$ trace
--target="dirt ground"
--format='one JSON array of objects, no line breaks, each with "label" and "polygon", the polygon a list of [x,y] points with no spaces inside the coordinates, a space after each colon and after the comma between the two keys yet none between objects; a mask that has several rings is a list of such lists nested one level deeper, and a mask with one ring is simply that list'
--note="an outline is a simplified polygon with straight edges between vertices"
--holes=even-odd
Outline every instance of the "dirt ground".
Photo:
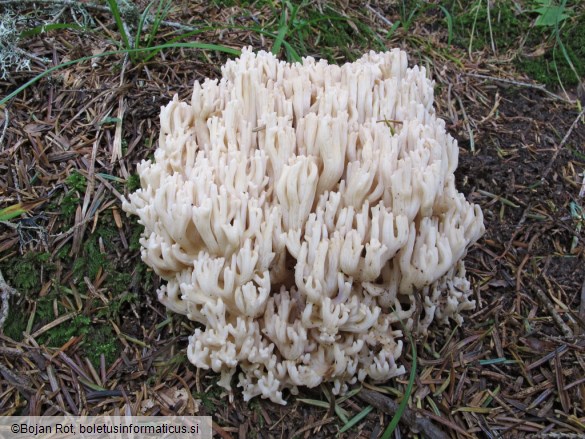
[{"label": "dirt ground", "polygon": [[[217,376],[189,365],[184,350],[195,325],[182,317],[169,315],[153,293],[161,282],[144,268],[136,244],[137,222],[121,212],[119,196],[129,193],[136,163],[152,154],[156,146],[159,110],[177,93],[182,98],[189,98],[194,80],[218,76],[224,54],[179,49],[160,54],[152,63],[134,65],[118,54],[62,68],[28,88],[0,110],[0,126],[5,127],[0,148],[0,209],[21,202],[28,214],[0,224],[0,268],[7,283],[21,292],[10,300],[10,312],[23,315],[20,331],[13,315],[0,335],[0,414],[123,413],[156,415],[177,414],[212,415],[217,438],[320,438],[335,436],[342,424],[335,412],[335,402],[326,386],[303,391],[284,407],[259,399],[245,404],[238,389],[232,403],[214,386]],[[465,262],[477,304],[460,328],[435,328],[426,339],[416,340],[418,371],[407,414],[400,426],[403,436],[438,427],[449,437],[519,437],[549,433],[582,434],[585,429],[585,240],[581,228],[585,220],[580,194],[585,166],[585,125],[576,105],[550,93],[511,70],[502,69],[486,56],[479,54],[459,65],[437,55],[430,71],[437,84],[436,108],[461,147],[456,186],[484,211],[486,234],[469,252]],[[360,393],[338,404],[353,416],[371,404],[375,408],[351,430],[339,437],[376,438],[394,414],[386,399],[399,400],[409,377],[400,378],[383,386],[370,386],[370,399]],[[52,65],[107,48],[97,37],[64,31],[33,39],[28,50],[51,60]],[[6,94],[43,69],[35,65],[32,72],[19,72],[0,82],[0,95]],[[253,43],[257,49],[268,43],[243,31],[225,36],[222,44]],[[90,345],[93,327],[107,326],[102,346]],[[60,324],[80,329],[77,333],[53,334]],[[329,400],[328,409],[301,400]],[[116,340],[116,351],[107,351],[108,337]],[[409,371],[413,357],[404,354],[404,363]],[[424,56],[413,54],[411,63],[424,62]],[[37,303],[45,297],[49,313]],[[92,348],[101,353],[91,362]],[[103,311],[116,302],[116,312]],[[407,43],[393,42],[412,52]]]}]

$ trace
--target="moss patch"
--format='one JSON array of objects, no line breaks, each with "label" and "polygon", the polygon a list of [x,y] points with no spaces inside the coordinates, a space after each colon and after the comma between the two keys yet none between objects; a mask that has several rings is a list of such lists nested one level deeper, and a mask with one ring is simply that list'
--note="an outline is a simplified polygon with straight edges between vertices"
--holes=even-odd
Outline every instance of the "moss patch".
[{"label": "moss patch", "polygon": [[65,194],[60,203],[59,208],[62,215],[66,217],[73,217],[75,213],[82,196],[85,192],[87,182],[85,177],[77,171],[73,171],[67,178],[65,181],[66,185],[69,189]]},{"label": "moss patch", "polygon": [[[98,225],[93,233],[86,231],[83,244],[78,256],[70,257],[71,244],[67,244],[53,254],[31,252],[19,257],[19,263],[9,263],[9,258],[0,263],[0,268],[7,282],[19,291],[19,297],[11,300],[11,307],[3,331],[7,336],[19,341],[31,320],[31,334],[58,318],[71,313],[79,313],[70,319],[41,333],[36,339],[39,343],[52,348],[60,348],[73,337],[81,337],[81,342],[76,345],[80,356],[87,356],[97,367],[103,353],[107,364],[114,362],[120,351],[121,345],[109,321],[114,321],[120,326],[131,305],[137,302],[137,295],[129,289],[138,281],[152,285],[152,275],[141,265],[139,269],[123,258],[114,257],[120,248],[119,234],[111,212],[107,210],[100,213]],[[100,278],[99,293],[108,299],[107,305],[100,299],[91,295],[84,280],[85,276],[92,282]],[[83,189],[85,180],[76,175],[69,182],[68,195]],[[83,309],[79,310],[77,302],[80,297],[83,302]],[[70,287],[75,284],[76,294]],[[44,296],[38,296],[42,289]],[[133,273],[136,268],[139,272]]]},{"label": "moss patch", "polygon": [[86,354],[92,363],[97,367],[100,363],[100,358],[103,353],[106,365],[109,365],[113,363],[119,355],[121,351],[121,345],[116,335],[111,327],[105,324],[96,327],[90,330],[85,338],[85,350]]},{"label": "moss patch", "polygon": [[[78,315],[72,319],[62,324],[55,327],[41,335],[38,340],[41,344],[52,347],[60,347],[70,340],[71,337],[86,336],[91,325],[91,318],[82,315]],[[46,319],[46,317],[43,322],[49,323],[51,319]]]},{"label": "moss patch", "polygon": [[[488,12],[486,1],[477,1],[464,4],[453,0],[448,7],[453,19],[454,44],[474,51],[491,50],[493,44],[498,53],[510,52],[514,58],[514,63],[517,68],[532,78],[547,85],[557,87],[560,81],[564,86],[576,85],[581,77],[585,77],[585,11],[577,1],[568,1],[562,15],[563,19],[558,25],[551,25],[549,20],[543,25],[537,25],[545,8],[538,9],[539,2],[517,2],[510,0],[504,0],[492,3]],[[570,66],[569,60],[575,68],[577,76]],[[558,5],[553,0],[552,5]]]},{"label": "moss patch", "polygon": [[[548,41],[548,50],[538,57],[521,56],[517,64],[523,71],[536,80],[550,86],[559,86],[559,81],[565,86],[578,85],[580,78],[585,78],[585,11],[569,19],[559,30],[559,38],[557,39],[553,29],[541,28],[536,28],[530,38],[532,42],[543,41]],[[576,71],[576,75],[569,63],[569,59]]]},{"label": "moss patch", "polygon": [[140,178],[138,174],[134,173],[129,176],[126,182],[126,186],[128,190],[128,192],[133,192],[140,188],[141,187],[140,182]]},{"label": "moss patch", "polygon": [[454,43],[466,49],[471,45],[472,50],[480,50],[484,48],[491,47],[492,39],[497,51],[504,51],[518,46],[518,41],[526,32],[530,25],[530,18],[517,9],[517,5],[512,0],[503,0],[494,3],[488,12],[485,1],[477,1],[468,3],[462,8],[457,1],[452,2],[449,8],[453,16]]},{"label": "moss patch", "polygon": [[30,291],[40,290],[41,286],[41,280],[39,274],[41,265],[48,272],[52,272],[54,268],[53,264],[49,263],[50,258],[50,254],[46,253],[28,253],[19,258],[19,263],[11,263],[7,260],[0,264],[0,269],[7,282],[20,293],[27,295]]},{"label": "moss patch", "polygon": [[23,337],[23,333],[26,329],[27,322],[27,318],[24,313],[16,312],[9,312],[3,328],[4,335],[13,339],[17,341],[22,341]]}]

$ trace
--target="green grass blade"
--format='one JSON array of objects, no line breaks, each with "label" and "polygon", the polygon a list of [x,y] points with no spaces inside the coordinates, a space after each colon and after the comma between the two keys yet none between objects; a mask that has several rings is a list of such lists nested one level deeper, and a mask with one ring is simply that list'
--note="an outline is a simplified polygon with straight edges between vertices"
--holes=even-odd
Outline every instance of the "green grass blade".
[{"label": "green grass blade", "polygon": [[438,416],[441,416],[441,413],[437,405],[433,399],[429,396],[428,395],[425,399],[430,407],[431,407],[433,413]]},{"label": "green grass blade", "polygon": [[359,413],[352,418],[339,430],[339,434],[343,433],[348,430],[350,429],[364,418],[373,410],[373,406],[368,406]]},{"label": "green grass blade", "polygon": [[566,49],[566,48],[559,35],[557,33],[557,43],[560,48],[564,58],[575,76],[578,83],[580,81],[580,77]]},{"label": "green grass blade", "polygon": [[[161,22],[166,18],[170,10],[171,4],[172,4],[171,0],[167,0],[163,7],[163,2],[166,0],[160,0],[154,20],[152,24],[152,28],[149,34],[148,39],[146,43],[146,47],[151,47],[160,27]],[[145,57],[144,56],[143,62],[148,62],[158,54],[161,50],[153,51]]]},{"label": "green grass blade", "polygon": [[419,11],[419,9],[421,6],[422,5],[417,5],[410,13],[406,21],[404,21],[405,31],[408,31]]},{"label": "green grass blade", "polygon": [[[165,44],[173,44],[178,43],[182,40],[186,39],[190,37],[198,35],[208,31],[214,31],[219,28],[215,26],[207,26],[185,33],[181,34],[167,41]],[[149,61],[157,55],[161,50],[153,50],[151,53],[144,57],[142,61],[145,63]]]},{"label": "green grass blade", "polygon": [[138,47],[140,44],[140,40],[143,28],[147,18],[150,10],[154,3],[155,2],[150,2],[146,7],[140,17],[139,23],[138,23],[135,41],[135,45]]},{"label": "green grass blade", "polygon": [[296,62],[301,62],[302,60],[301,56],[298,53],[291,45],[285,42],[284,46],[286,50],[288,59],[291,61]]},{"label": "green grass blade", "polygon": [[331,403],[324,401],[309,399],[300,399],[300,398],[296,400],[306,404],[322,408],[329,409]]},{"label": "green grass blade", "polygon": [[408,22],[404,24],[405,30],[408,30],[417,14],[426,12],[428,10],[438,7],[443,13],[447,22],[448,32],[448,43],[450,46],[453,36],[453,20],[452,16],[448,10],[444,6],[440,5],[436,5],[431,3],[426,4],[417,6],[410,14],[408,18]]},{"label": "green grass blade", "polygon": [[120,33],[121,37],[123,41],[123,47],[126,49],[131,49],[128,36],[126,32],[126,29],[119,10],[116,0],[108,0],[108,3],[113,16]]},{"label": "green grass blade", "polygon": [[416,348],[414,341],[409,332],[408,336],[412,347],[412,356],[413,358],[412,362],[410,375],[406,390],[404,396],[399,405],[398,409],[394,415],[390,423],[382,435],[382,439],[389,439],[393,433],[399,422],[407,406],[412,390],[416,376],[417,361],[417,357]]},{"label": "green grass blade", "polygon": [[[211,31],[215,31],[219,29],[230,28],[227,26],[222,27],[218,26],[206,26],[195,30],[180,34],[169,40],[164,44],[174,44],[193,36],[199,35],[205,32]],[[157,50],[150,53],[150,54],[143,58],[143,62],[148,62],[158,54],[161,50]]]},{"label": "green grass blade", "polygon": [[360,386],[348,392],[337,400],[336,402],[339,404],[351,398],[357,394],[361,391],[362,387]]},{"label": "green grass blade", "polygon": [[12,219],[21,216],[24,212],[25,214],[26,210],[22,208],[21,204],[19,203],[15,205],[14,205],[1,209],[0,210],[0,221],[8,221]]},{"label": "green grass blade", "polygon": [[336,403],[335,402],[334,409],[334,410],[337,415],[344,424],[347,424],[349,421],[347,417],[347,413]]},{"label": "green grass blade", "polygon": [[208,31],[214,31],[218,30],[218,26],[205,26],[189,32],[183,33],[172,38],[165,43],[170,44],[171,44],[185,39],[190,37],[195,36]]},{"label": "green grass blade", "polygon": [[[194,35],[200,34],[207,31],[213,31],[221,29],[230,30],[238,30],[250,32],[254,32],[260,35],[266,36],[275,40],[278,38],[277,34],[256,26],[219,25],[205,27],[179,35],[170,40],[167,44],[174,43],[176,42]],[[302,58],[297,49],[285,40],[282,40],[282,46],[286,51],[290,61],[297,62],[301,62]]]},{"label": "green grass blade", "polygon": [[397,21],[393,23],[391,27],[388,31],[386,35],[386,38],[391,38],[392,36],[401,25],[403,23],[399,20],[397,20]]},{"label": "green grass blade", "polygon": [[453,36],[453,20],[452,16],[449,12],[444,6],[440,5],[437,6],[443,11],[447,22],[448,32],[448,45],[451,45],[452,40]]},{"label": "green grass blade", "polygon": [[147,48],[126,49],[104,52],[100,54],[91,55],[66,62],[50,68],[39,74],[16,89],[0,100],[0,106],[6,103],[26,89],[40,80],[53,72],[78,63],[96,58],[127,53],[142,53],[154,50],[159,50],[175,48],[187,48],[204,50],[217,51],[231,55],[236,56],[240,55],[240,50],[231,48],[226,46],[206,43],[182,43],[164,44]]},{"label": "green grass blade", "polygon": [[127,181],[123,178],[121,178],[110,174],[102,173],[98,173],[99,176],[107,180],[114,181],[120,183],[124,183]]},{"label": "green grass blade", "polygon": [[158,32],[161,22],[165,19],[168,14],[170,10],[171,4],[171,0],[160,0],[157,10],[147,42],[147,47],[151,46],[154,39]]},{"label": "green grass blade", "polygon": [[276,36],[271,52],[275,55],[279,54],[285,38],[288,32],[289,28],[288,28],[286,15],[287,13],[287,8],[283,7],[279,22],[279,26],[278,33]]},{"label": "green grass blade", "polygon": [[479,364],[482,366],[486,366],[488,365],[506,363],[508,360],[505,358],[492,358],[494,359],[489,359],[479,360]]},{"label": "green grass blade", "polygon": [[76,24],[70,23],[54,23],[50,24],[45,24],[29,29],[22,31],[18,37],[23,38],[35,36],[54,30],[70,29],[73,30],[83,31],[88,30],[83,27]]},{"label": "green grass blade", "polygon": [[[231,26],[217,27],[217,26],[213,28],[216,29],[241,30],[255,32],[262,35],[272,38],[276,40],[277,39],[277,35],[271,32],[258,27],[236,26]],[[290,56],[290,60],[296,62],[300,62],[302,59],[297,50],[289,43],[285,40],[282,40],[282,45]],[[274,55],[274,47],[272,51]]]},{"label": "green grass blade", "polygon": [[468,49],[469,56],[471,57],[472,49],[473,45],[473,41],[479,13],[481,8],[481,2],[480,2],[472,8],[472,12],[474,8],[475,10],[475,14],[472,26],[470,35],[470,39]]},{"label": "green grass blade", "polygon": [[[312,399],[308,399],[298,398],[297,401],[310,405],[321,408],[325,409],[329,409],[331,407],[331,403],[327,401],[316,400]],[[334,407],[335,412],[340,419],[345,423],[347,422],[347,418],[348,414],[345,409],[341,407],[336,403]]]}]

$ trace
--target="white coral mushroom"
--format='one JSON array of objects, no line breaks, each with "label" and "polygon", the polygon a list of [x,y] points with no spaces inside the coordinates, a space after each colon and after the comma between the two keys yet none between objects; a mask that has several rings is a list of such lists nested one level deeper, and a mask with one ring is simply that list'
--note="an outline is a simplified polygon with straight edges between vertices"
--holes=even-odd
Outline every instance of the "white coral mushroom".
[{"label": "white coral mushroom", "polygon": [[468,247],[484,233],[482,212],[456,191],[453,174],[458,160],[458,146],[433,110],[433,85],[420,67],[408,68],[405,52],[369,53],[356,62],[337,67],[308,57],[300,64],[288,64],[267,53],[244,49],[239,60],[226,62],[221,80],[195,84],[190,105],[176,98],[162,110],[160,140],[154,159],[137,165],[142,187],[124,202],[125,211],[138,215],[145,229],[141,239],[143,260],[168,282],[159,290],[159,299],[168,307],[204,325],[189,339],[188,358],[194,365],[221,373],[220,385],[230,390],[230,380],[240,366],[239,382],[246,400],[258,395],[284,405],[283,390],[332,382],[335,393],[360,380],[383,381],[405,372],[398,360],[402,349],[401,321],[409,328],[425,332],[433,320],[461,322],[461,312],[474,307],[462,260]]}]

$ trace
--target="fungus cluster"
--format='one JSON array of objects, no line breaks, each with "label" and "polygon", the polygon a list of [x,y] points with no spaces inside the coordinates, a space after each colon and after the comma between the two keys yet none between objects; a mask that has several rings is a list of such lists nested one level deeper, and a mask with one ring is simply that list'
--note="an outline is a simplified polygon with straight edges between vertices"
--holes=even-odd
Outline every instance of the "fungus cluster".
[{"label": "fungus cluster", "polygon": [[462,321],[461,312],[474,307],[462,260],[468,247],[484,232],[482,211],[456,190],[453,173],[457,166],[459,148],[433,109],[433,85],[421,67],[408,68],[406,54],[397,49],[384,53],[371,52],[355,62],[338,66],[308,58],[294,64],[279,61],[271,54],[244,49],[239,59],[224,64],[221,79],[195,83],[190,104],[176,98],[162,109],[160,140],[153,159],[138,164],[141,186],[122,207],[138,217],[144,229],[141,240],[143,260],[167,283],[157,292],[161,303],[203,325],[189,338],[188,357],[195,366],[221,373],[220,385],[229,390],[232,377],[239,366],[239,382],[246,400],[259,395],[284,405],[283,388],[295,393],[299,386],[314,387],[327,380],[337,395],[358,380],[383,381],[405,372],[400,364],[402,328],[426,332],[431,322]]}]

